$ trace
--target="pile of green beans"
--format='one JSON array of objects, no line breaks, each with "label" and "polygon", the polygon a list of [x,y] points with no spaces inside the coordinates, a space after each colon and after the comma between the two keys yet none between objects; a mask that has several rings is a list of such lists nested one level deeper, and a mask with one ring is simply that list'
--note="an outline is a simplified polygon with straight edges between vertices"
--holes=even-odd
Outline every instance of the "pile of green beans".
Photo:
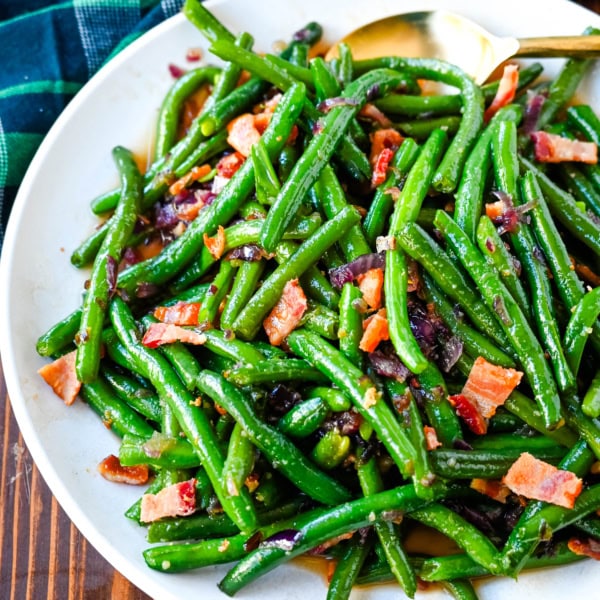
[{"label": "pile of green beans", "polygon": [[[73,251],[72,264],[91,268],[81,307],[38,338],[37,353],[54,360],[72,351],[81,396],[120,439],[121,466],[148,465],[151,478],[147,494],[193,478],[196,488],[196,513],[141,524],[140,500],[126,514],[147,529],[146,563],[155,570],[172,573],[235,562],[218,586],[230,596],[278,565],[308,552],[326,557],[332,567],[327,599],[345,600],[360,583],[395,581],[410,599],[417,595],[418,581],[438,582],[457,599],[477,598],[471,579],[492,575],[516,577],[519,571],[580,560],[567,543],[570,536],[600,543],[599,520],[589,516],[600,509],[599,463],[600,459],[600,286],[600,171],[596,165],[547,165],[536,161],[522,118],[542,66],[536,63],[521,70],[516,99],[484,123],[484,111],[498,90],[498,82],[479,87],[458,68],[438,60],[391,57],[356,62],[344,44],[337,59],[309,58],[322,28],[310,22],[279,55],[254,53],[251,34],[234,35],[197,0],[185,0],[184,11],[225,64],[190,70],[174,83],[159,112],[153,165],[140,174],[129,151],[118,146],[113,153],[121,178],[121,187],[92,200],[92,212],[107,214],[106,223]],[[572,510],[517,495],[491,498],[471,488],[472,479],[499,482],[524,452],[583,478],[583,489]],[[460,393],[478,357],[498,366],[522,371],[523,381],[489,421],[487,435],[475,434],[454,410],[452,394]],[[590,61],[568,60],[551,85],[537,126],[567,138],[600,142],[600,121],[589,105],[569,106]],[[159,324],[165,311],[184,308],[198,317],[175,326],[177,335],[195,333],[197,344],[178,337],[154,348],[144,344],[142,335]],[[269,109],[268,124],[246,157],[236,153],[229,123]],[[384,177],[373,184],[372,142],[378,128],[399,131]],[[447,556],[432,546],[416,555],[406,541],[431,527],[461,551]],[[204,85],[207,99],[186,132],[181,133],[183,106]],[[298,312],[281,343],[271,344],[266,319],[284,320]],[[456,95],[420,95],[421,78],[457,87]],[[283,306],[290,282],[300,287],[307,306]],[[486,206],[502,197],[512,223],[487,215]],[[376,316],[387,323],[374,348],[363,349]],[[372,300],[366,285],[381,271],[381,301]],[[202,166],[206,175],[194,181],[192,168]],[[184,216],[194,203],[202,203],[195,217]],[[234,173],[223,170],[234,159],[240,163]]]}]

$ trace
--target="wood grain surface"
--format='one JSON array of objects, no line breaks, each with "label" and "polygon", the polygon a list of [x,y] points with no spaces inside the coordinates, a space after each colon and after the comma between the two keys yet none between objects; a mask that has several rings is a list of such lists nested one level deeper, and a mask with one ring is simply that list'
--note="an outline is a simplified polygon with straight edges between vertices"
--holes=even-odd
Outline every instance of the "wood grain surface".
[{"label": "wood grain surface", "polygon": [[[35,465],[25,445],[11,410],[1,365],[0,365],[0,600],[151,600],[148,596],[131,584],[102,558],[73,525],[50,492]],[[585,0],[578,3],[600,14],[600,0]]]}]

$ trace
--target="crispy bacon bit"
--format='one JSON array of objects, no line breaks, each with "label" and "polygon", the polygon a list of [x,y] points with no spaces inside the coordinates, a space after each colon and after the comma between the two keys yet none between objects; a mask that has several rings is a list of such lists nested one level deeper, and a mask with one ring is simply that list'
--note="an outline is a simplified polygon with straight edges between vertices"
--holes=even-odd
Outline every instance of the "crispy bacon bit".
[{"label": "crispy bacon bit", "polygon": [[488,122],[499,109],[513,101],[517,90],[519,76],[518,75],[518,65],[514,64],[509,64],[504,66],[503,74],[500,80],[497,92],[491,104],[486,110],[484,114],[484,120]]},{"label": "crispy bacon bit", "polygon": [[225,231],[222,225],[219,225],[218,228],[217,233],[214,237],[210,237],[204,232],[203,237],[204,244],[209,251],[212,256],[217,260],[222,256],[225,250],[226,246],[226,238]]},{"label": "crispy bacon bit", "polygon": [[471,431],[477,435],[484,435],[487,431],[487,423],[478,410],[475,404],[465,396],[461,394],[457,394],[455,395],[449,396],[448,400],[455,409],[458,416],[463,419]]},{"label": "crispy bacon bit", "polygon": [[392,124],[389,118],[378,108],[374,104],[370,103],[366,103],[359,112],[359,116],[363,118],[371,120],[377,123],[384,128],[389,128]]},{"label": "crispy bacon bit", "polygon": [[278,347],[288,335],[297,327],[303,316],[307,308],[307,299],[297,279],[293,279],[285,284],[281,297],[270,313],[263,322],[263,325],[271,344]]},{"label": "crispy bacon bit", "polygon": [[74,350],[45,365],[38,370],[38,374],[51,386],[55,394],[59,396],[67,405],[73,404],[81,388],[81,383],[77,378],[75,367],[76,359],[76,351]]},{"label": "crispy bacon bit", "polygon": [[495,413],[497,408],[503,404],[512,392],[520,383],[523,373],[514,369],[501,367],[488,362],[484,357],[478,357],[475,361],[461,394],[465,396],[473,403],[484,418],[491,418]]},{"label": "crispy bacon bit", "polygon": [[142,340],[142,344],[149,348],[155,348],[161,345],[177,342],[181,342],[196,345],[200,345],[204,344],[206,340],[206,336],[193,330],[184,328],[176,325],[164,323],[152,323],[148,328]]},{"label": "crispy bacon bit", "polygon": [[372,268],[365,273],[358,276],[357,279],[362,296],[370,309],[377,310],[381,307],[382,301],[382,292],[384,280],[383,268]]},{"label": "crispy bacon bit", "polygon": [[186,481],[171,485],[163,489],[156,494],[146,494],[142,496],[140,520],[145,523],[153,522],[164,517],[187,516],[193,514],[196,509],[196,497],[195,493],[196,483],[196,479],[191,479]]},{"label": "crispy bacon bit", "polygon": [[149,475],[149,469],[147,465],[122,466],[117,456],[111,454],[100,463],[97,468],[102,477],[112,482],[134,485],[142,485],[148,482]]},{"label": "crispy bacon bit", "polygon": [[371,135],[371,139],[370,162],[373,167],[376,163],[377,159],[384,149],[391,149],[392,151],[396,151],[402,143],[404,139],[402,135],[396,130],[392,128],[378,129]]},{"label": "crispy bacon bit", "polygon": [[561,470],[547,463],[536,458],[528,453],[522,453],[509,470],[503,479],[503,483],[509,487],[513,492],[528,498],[547,502],[572,509],[576,499],[581,492],[583,485],[583,481],[570,471]]},{"label": "crispy bacon bit", "polygon": [[535,159],[540,162],[551,163],[557,163],[570,161],[591,164],[596,164],[598,160],[597,146],[595,143],[569,139],[555,134],[551,134],[544,131],[537,131],[529,134],[534,143]]},{"label": "crispy bacon bit", "polygon": [[510,489],[500,481],[476,478],[471,481],[470,487],[475,490],[501,503],[506,503],[506,500],[510,493]]},{"label": "crispy bacon bit", "polygon": [[526,203],[518,206],[514,206],[512,198],[503,191],[498,190],[492,193],[497,198],[497,202],[487,203],[485,206],[486,215],[498,226],[498,233],[501,234],[515,232],[520,222],[529,222],[529,217],[525,214],[533,207],[533,203]]},{"label": "crispy bacon bit", "polygon": [[600,542],[592,538],[585,540],[578,538],[571,538],[568,542],[568,548],[575,554],[592,558],[596,560],[600,560]]},{"label": "crispy bacon bit", "polygon": [[424,429],[425,438],[426,444],[426,449],[430,451],[434,450],[442,445],[440,441],[438,440],[437,435],[435,428],[426,425],[423,429]]},{"label": "crispy bacon bit", "polygon": [[172,184],[169,188],[169,193],[174,196],[181,194],[184,190],[187,187],[192,183],[207,176],[211,171],[210,165],[206,164],[200,166],[195,166],[187,173]]},{"label": "crispy bacon bit", "polygon": [[363,325],[363,334],[358,347],[365,352],[371,353],[376,349],[380,342],[389,340],[389,333],[386,309],[382,308],[376,313],[367,318]]},{"label": "crispy bacon bit", "polygon": [[218,162],[216,166],[217,174],[226,179],[230,179],[241,166],[245,160],[245,156],[238,152],[233,152],[233,153],[223,156]]},{"label": "crispy bacon bit", "polygon": [[195,62],[199,61],[202,57],[202,49],[200,48],[189,48],[186,54],[186,60],[190,62]]},{"label": "crispy bacon bit", "polygon": [[164,323],[182,326],[193,326],[198,324],[198,315],[201,307],[201,303],[195,302],[185,302],[181,301],[169,306],[160,306],[155,309],[153,315],[156,319]]},{"label": "crispy bacon bit", "polygon": [[376,404],[381,394],[377,390],[374,386],[373,387],[369,387],[364,396],[363,402],[362,404],[365,409],[368,409]]},{"label": "crispy bacon bit", "polygon": [[227,126],[228,137],[227,142],[244,157],[250,156],[252,146],[260,140],[261,135],[255,124],[255,116],[251,113],[245,113],[231,120]]},{"label": "crispy bacon bit", "polygon": [[384,148],[380,153],[377,158],[374,165],[371,183],[371,187],[375,188],[383,183],[386,179],[388,169],[394,155],[394,151],[389,148]]}]

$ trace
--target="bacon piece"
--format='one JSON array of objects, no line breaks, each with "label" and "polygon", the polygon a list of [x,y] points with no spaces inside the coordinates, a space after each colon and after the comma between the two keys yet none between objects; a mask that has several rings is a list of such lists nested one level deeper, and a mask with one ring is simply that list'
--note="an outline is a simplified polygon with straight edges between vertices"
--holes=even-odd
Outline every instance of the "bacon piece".
[{"label": "bacon piece", "polygon": [[240,152],[234,152],[224,156],[217,162],[216,169],[218,175],[226,179],[230,179],[245,161],[245,157]]},{"label": "bacon piece", "polygon": [[45,365],[38,370],[38,374],[51,386],[55,394],[59,396],[67,405],[73,404],[81,388],[81,383],[77,378],[75,367],[76,359],[76,350],[74,350]]},{"label": "bacon piece", "polygon": [[499,109],[513,101],[517,90],[519,76],[518,75],[518,65],[514,64],[509,64],[504,67],[502,76],[499,83],[498,89],[495,96],[490,105],[486,110],[484,114],[484,121],[489,121]]},{"label": "bacon piece", "polygon": [[358,347],[365,352],[371,353],[376,349],[380,342],[389,340],[389,333],[386,309],[382,308],[365,320],[363,326],[364,330]]},{"label": "bacon piece", "polygon": [[207,176],[211,171],[210,165],[206,164],[200,166],[194,166],[191,170],[176,181],[169,187],[169,193],[174,196],[176,196],[185,190],[185,188],[195,181]]},{"label": "bacon piece", "polygon": [[357,280],[359,284],[359,288],[365,301],[371,310],[377,310],[381,307],[382,301],[382,292],[384,280],[384,273],[382,268],[376,267],[369,270],[362,274],[357,276]]},{"label": "bacon piece", "polygon": [[449,396],[448,400],[455,409],[458,416],[463,419],[471,431],[477,435],[484,435],[487,431],[487,423],[478,410],[475,404],[468,398],[460,393],[455,395]]},{"label": "bacon piece", "polygon": [[389,149],[396,151],[402,143],[404,139],[402,135],[396,130],[392,128],[378,129],[371,136],[371,144],[370,157],[369,159],[372,166],[376,164],[377,159],[384,149]]},{"label": "bacon piece", "polygon": [[592,538],[585,540],[578,538],[571,538],[568,542],[568,548],[575,554],[592,558],[596,560],[600,560],[600,542]]},{"label": "bacon piece", "polygon": [[226,246],[226,240],[225,231],[222,225],[219,225],[217,233],[214,237],[210,237],[204,232],[203,237],[204,244],[207,248],[215,260],[218,260],[223,254],[225,250]]},{"label": "bacon piece", "polygon": [[97,468],[102,477],[112,482],[134,485],[142,485],[148,482],[149,475],[149,469],[147,465],[123,466],[120,462],[118,457],[111,454],[98,464]]},{"label": "bacon piece", "polygon": [[283,341],[297,326],[301,320],[307,308],[307,299],[297,279],[293,279],[285,284],[282,295],[277,303],[263,322],[263,326],[271,344],[278,347]]},{"label": "bacon piece", "polygon": [[261,135],[255,124],[255,115],[249,113],[244,113],[230,121],[227,126],[227,130],[228,134],[227,141],[235,150],[245,157],[250,155],[252,146],[260,140]]},{"label": "bacon piece", "polygon": [[559,469],[547,463],[536,458],[528,453],[522,453],[509,470],[503,479],[503,483],[509,487],[513,492],[528,498],[547,502],[572,509],[576,499],[581,492],[583,483],[574,473]]},{"label": "bacon piece", "polygon": [[371,187],[374,188],[382,184],[386,179],[388,169],[394,155],[394,151],[389,148],[384,148],[380,153],[377,158],[374,165],[371,183]]},{"label": "bacon piece", "polygon": [[176,325],[165,323],[152,323],[148,328],[142,340],[142,344],[149,348],[155,348],[161,345],[177,342],[181,342],[196,345],[200,345],[204,344],[206,340],[206,336],[193,330],[184,328]]},{"label": "bacon piece", "polygon": [[549,163],[557,163],[570,161],[591,164],[596,164],[598,160],[597,146],[595,143],[569,139],[555,134],[551,134],[544,131],[537,131],[530,134],[531,139],[534,141],[534,151],[536,160],[540,162]]},{"label": "bacon piece", "polygon": [[478,357],[475,361],[461,393],[473,403],[484,418],[491,418],[495,413],[497,408],[503,404],[521,380],[523,373],[514,369],[501,367],[488,362],[484,357]]},{"label": "bacon piece", "polygon": [[423,427],[425,436],[426,445],[426,449],[431,451],[434,450],[442,445],[440,441],[438,440],[437,435],[435,428],[427,425]]},{"label": "bacon piece", "polygon": [[186,516],[193,514],[196,509],[196,498],[195,494],[196,482],[195,478],[171,485],[163,489],[156,494],[146,494],[142,496],[140,521],[147,523],[152,522],[165,517]]},{"label": "bacon piece", "polygon": [[155,309],[153,315],[156,319],[164,323],[182,326],[191,326],[198,325],[198,314],[202,304],[198,302],[185,302],[181,301],[169,306],[160,306]]},{"label": "bacon piece", "polygon": [[506,503],[507,498],[510,493],[510,489],[500,481],[475,478],[471,482],[470,487],[475,490],[501,503]]}]

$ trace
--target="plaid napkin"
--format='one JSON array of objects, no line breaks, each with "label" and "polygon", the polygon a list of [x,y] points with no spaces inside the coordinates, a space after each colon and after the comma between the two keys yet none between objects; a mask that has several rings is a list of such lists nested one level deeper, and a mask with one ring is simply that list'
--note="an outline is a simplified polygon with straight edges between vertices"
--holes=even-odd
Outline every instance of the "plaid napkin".
[{"label": "plaid napkin", "polygon": [[44,136],[64,107],[90,77],[112,56],[150,28],[179,11],[183,0],[73,0],[60,2],[56,0],[0,0],[0,248],[9,213],[19,185],[34,154]]}]

